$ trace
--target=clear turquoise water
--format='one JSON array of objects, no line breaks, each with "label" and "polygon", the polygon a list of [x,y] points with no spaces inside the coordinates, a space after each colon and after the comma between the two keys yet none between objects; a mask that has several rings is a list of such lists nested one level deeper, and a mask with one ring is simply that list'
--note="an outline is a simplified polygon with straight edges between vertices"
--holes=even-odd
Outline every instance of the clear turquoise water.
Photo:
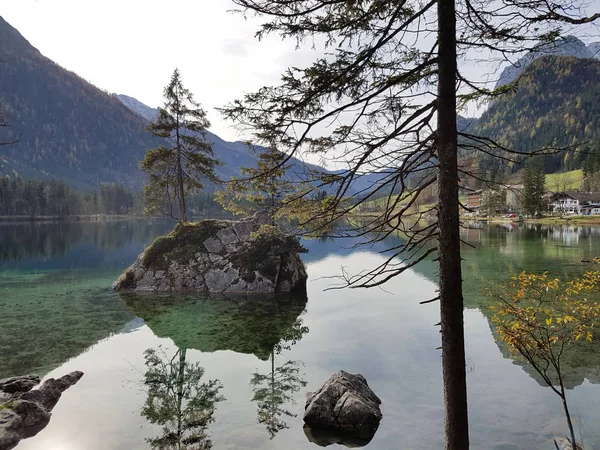
[{"label": "clear turquoise water", "polygon": [[[311,449],[302,429],[303,396],[318,387],[337,369],[361,373],[384,402],[382,423],[368,449],[443,449],[443,420],[439,340],[437,304],[418,305],[434,294],[437,266],[428,261],[386,285],[384,290],[325,290],[343,267],[356,273],[383,260],[378,248],[353,249],[351,243],[307,242],[310,252],[304,256],[309,272],[308,298],[290,302],[284,299],[233,300],[211,300],[196,296],[156,300],[115,295],[108,286],[154,237],[171,229],[166,222],[117,222],[107,223],[0,225],[0,377],[29,373],[52,377],[77,369],[86,373],[79,383],[67,391],[55,409],[49,426],[34,438],[21,442],[20,450],[150,449],[147,440],[162,435],[161,427],[141,414],[149,393],[143,383],[146,370],[144,351],[159,348],[166,361],[183,353],[189,367],[197,363],[206,370],[201,380],[219,379],[225,399],[216,403],[214,422],[207,427],[214,449]],[[576,227],[490,226],[480,230],[465,230],[463,237],[479,248],[464,250],[465,320],[469,371],[468,378],[472,449],[552,449],[551,437],[567,433],[557,396],[537,382],[530,370],[506,357],[493,339],[483,289],[525,269],[563,276],[577,275],[592,266],[580,263],[580,258],[600,256],[600,227]],[[589,448],[600,448],[600,350],[594,346],[570,355],[569,400]],[[285,401],[271,411],[279,432],[272,433],[258,410],[264,400],[256,399],[257,375],[263,384],[291,367],[296,367]]]}]

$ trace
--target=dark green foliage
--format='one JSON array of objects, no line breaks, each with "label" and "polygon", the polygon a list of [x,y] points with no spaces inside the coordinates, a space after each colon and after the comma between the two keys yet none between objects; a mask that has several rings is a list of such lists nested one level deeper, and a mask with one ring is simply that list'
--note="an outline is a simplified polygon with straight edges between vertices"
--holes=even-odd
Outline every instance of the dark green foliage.
[{"label": "dark green foliage", "polygon": [[202,382],[205,370],[197,363],[192,364],[186,361],[186,349],[179,349],[173,357],[169,357],[162,349],[149,348],[144,352],[146,368],[144,383],[147,389],[147,398],[141,413],[150,423],[162,426],[162,435],[147,440],[152,448],[157,450],[184,449],[211,449],[212,444],[207,431],[208,427],[214,420],[214,413],[217,403],[226,399],[219,393],[223,387],[219,380],[210,380]]},{"label": "dark green foliage", "polygon": [[[187,222],[187,211],[186,198],[188,193],[200,190],[204,187],[202,180],[216,181],[214,166],[219,163],[214,157],[212,146],[205,138],[206,130],[210,125],[205,112],[193,98],[191,92],[183,87],[179,72],[176,68],[169,83],[164,90],[165,103],[156,120],[149,123],[148,129],[154,136],[168,140],[163,145],[148,151],[140,164],[150,180],[145,188],[147,212],[152,213],[158,211],[176,218],[181,222]],[[173,214],[173,201],[179,210]]]},{"label": "dark green foliage", "polygon": [[140,189],[145,179],[138,165],[146,149],[158,146],[162,140],[144,132],[146,121],[129,110],[117,99],[49,60],[33,47],[13,28],[0,18],[0,81],[0,108],[9,127],[1,128],[0,141],[18,139],[17,143],[2,147],[2,162],[0,169],[5,173],[15,172],[24,177],[45,179],[52,178],[64,179],[78,186],[87,188],[97,186],[104,182],[120,183],[131,189]]},{"label": "dark green foliage", "polygon": [[1,177],[0,182],[0,215],[7,216],[27,216],[31,217],[48,216],[63,216],[93,214],[122,215],[141,213],[140,196],[118,184],[103,184],[93,192],[84,192],[75,190],[64,182],[55,180],[47,181],[25,180],[19,177]]},{"label": "dark green foliage", "polygon": [[230,217],[233,215],[224,210],[220,203],[216,201],[213,193],[202,192],[198,192],[189,196],[187,200],[187,206],[189,215],[192,216],[215,217],[216,215]]},{"label": "dark green foliage", "polygon": [[527,161],[525,169],[523,182],[524,186],[523,197],[523,206],[526,213],[530,215],[541,215],[545,210],[544,203],[542,198],[545,192],[545,176],[543,160],[538,156]]},{"label": "dark green foliage", "polygon": [[598,140],[591,142],[584,147],[585,158],[582,167],[584,175],[584,190],[590,192],[595,192],[600,191],[600,138]]},{"label": "dark green foliage", "polygon": [[[590,141],[600,141],[600,66],[600,61],[563,56],[545,56],[534,61],[522,74],[515,89],[496,99],[478,121],[473,132],[483,136],[488,136],[498,141],[504,146],[520,151],[532,151],[547,147],[556,148],[567,147],[566,151],[545,156],[544,161],[546,173],[582,168],[586,157],[584,150]],[[503,165],[499,160],[491,161],[493,157],[485,156],[480,166],[485,169],[487,165]]]},{"label": "dark green foliage", "polygon": [[179,223],[172,232],[166,236],[162,236],[158,238],[145,250],[143,263],[146,268],[151,268],[154,270],[166,270],[172,260],[182,264],[187,264],[194,255],[199,252],[206,252],[203,242],[210,237],[215,235],[219,231],[227,226],[227,222],[216,220],[207,219],[194,223]]}]

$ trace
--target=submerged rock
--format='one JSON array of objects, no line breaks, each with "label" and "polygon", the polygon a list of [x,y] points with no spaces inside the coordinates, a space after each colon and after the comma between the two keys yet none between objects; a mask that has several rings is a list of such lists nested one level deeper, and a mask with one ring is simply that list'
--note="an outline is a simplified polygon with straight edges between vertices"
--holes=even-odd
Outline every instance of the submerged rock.
[{"label": "submerged rock", "polygon": [[168,235],[156,239],[121,276],[113,285],[114,289],[120,291],[178,293],[182,292],[243,293],[251,292],[272,293],[305,291],[307,275],[305,267],[299,256],[299,252],[305,251],[295,236],[288,236],[269,224],[269,218],[262,213],[239,221],[215,220],[203,220],[193,224],[180,224]]},{"label": "submerged rock", "polygon": [[51,412],[65,390],[77,383],[82,376],[82,372],[74,371],[58,379],[47,379],[39,389],[32,390],[40,381],[39,377],[35,376],[16,377],[0,381],[0,450],[6,450],[14,448],[20,440],[34,436],[48,424],[51,416]]},{"label": "submerged rock", "polygon": [[308,394],[305,409],[304,420],[308,428],[304,427],[308,439],[322,446],[338,443],[351,447],[363,446],[370,442],[378,428],[382,415],[380,409],[381,400],[377,396],[369,387],[364,377],[359,374],[350,374],[341,370],[332,375],[318,391]]}]

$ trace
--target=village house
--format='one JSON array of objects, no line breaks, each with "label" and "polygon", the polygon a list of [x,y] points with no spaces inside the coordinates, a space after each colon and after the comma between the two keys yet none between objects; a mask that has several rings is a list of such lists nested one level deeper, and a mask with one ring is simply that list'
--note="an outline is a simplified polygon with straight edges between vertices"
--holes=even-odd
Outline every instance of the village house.
[{"label": "village house", "polygon": [[484,213],[492,215],[508,213],[518,213],[522,211],[523,195],[523,185],[500,185],[494,189],[477,190],[467,193],[466,207],[478,214]]},{"label": "village house", "polygon": [[600,214],[600,192],[589,192],[567,191],[554,193],[551,198],[551,207],[554,212],[560,214],[582,214],[586,215],[591,214]]},{"label": "village house", "polygon": [[466,194],[467,199],[465,205],[470,211],[477,212],[481,206],[483,189],[471,191]]}]

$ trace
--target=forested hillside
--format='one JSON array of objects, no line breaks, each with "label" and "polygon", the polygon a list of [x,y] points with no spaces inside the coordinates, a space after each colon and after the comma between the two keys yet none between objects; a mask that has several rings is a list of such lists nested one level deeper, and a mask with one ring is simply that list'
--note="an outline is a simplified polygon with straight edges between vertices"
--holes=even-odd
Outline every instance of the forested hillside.
[{"label": "forested hillside", "polygon": [[4,138],[20,139],[16,144],[2,147],[0,158],[0,171],[9,174],[17,173],[25,178],[59,178],[81,187],[97,186],[102,182],[118,182],[132,188],[140,188],[145,180],[137,165],[146,149],[156,146],[159,142],[151,134],[144,131],[145,121],[130,111],[116,99],[54,63],[34,48],[9,24],[0,18],[0,85],[0,109],[4,112],[9,128],[4,129]]},{"label": "forested hillside", "polygon": [[[14,28],[0,17],[0,87],[0,106],[10,127],[2,129],[1,140],[19,139],[16,144],[3,147],[0,156],[0,173],[38,179],[61,179],[79,188],[91,188],[107,182],[119,183],[136,190],[141,189],[146,178],[139,168],[139,163],[146,151],[159,145],[160,141],[145,130],[147,122],[157,111],[128,96],[110,95],[45,57],[36,49]],[[209,132],[206,137],[213,145],[215,156],[224,163],[216,168],[218,176],[223,179],[238,175],[240,166],[254,166],[257,157],[243,142],[228,142]],[[303,174],[307,168],[320,169],[316,166],[308,165],[294,158],[292,162],[292,176]]]},{"label": "forested hillside", "polygon": [[[522,151],[529,151],[550,146],[554,147],[575,146],[575,150],[545,157],[545,170],[549,173],[561,170],[569,170],[582,168],[586,152],[579,152],[600,139],[600,61],[561,56],[546,56],[533,61],[521,76],[516,90],[497,99],[481,117],[474,128],[474,133],[493,138],[505,146]],[[482,160],[483,167],[489,161]]]},{"label": "forested hillside", "polygon": [[[157,111],[125,95],[110,95],[46,58],[0,17],[0,106],[10,127],[1,129],[0,140],[19,139],[16,144],[1,147],[0,156],[0,174],[35,179],[60,179],[77,188],[91,189],[105,183],[118,183],[129,189],[140,190],[146,180],[138,165],[147,149],[155,147],[161,142],[145,130],[147,121],[155,116]],[[537,149],[548,145],[557,146],[576,145],[580,150],[591,143],[600,141],[600,60],[552,55],[534,58],[522,74],[517,89],[496,100],[479,119],[459,118],[459,129],[491,137],[505,145],[523,151]],[[238,175],[240,166],[251,167],[256,164],[256,155],[243,142],[227,142],[208,132],[207,137],[213,145],[216,157],[224,163],[216,169],[218,176],[223,179]],[[546,158],[546,172],[584,168],[585,153],[572,151]],[[306,178],[307,169],[321,169],[293,158],[289,178]],[[354,183],[353,192],[361,191],[381,179],[381,174],[366,174]],[[483,156],[479,161],[481,168],[507,172],[507,165]],[[580,49],[591,51],[582,44]],[[509,172],[519,169],[508,167]]]}]

